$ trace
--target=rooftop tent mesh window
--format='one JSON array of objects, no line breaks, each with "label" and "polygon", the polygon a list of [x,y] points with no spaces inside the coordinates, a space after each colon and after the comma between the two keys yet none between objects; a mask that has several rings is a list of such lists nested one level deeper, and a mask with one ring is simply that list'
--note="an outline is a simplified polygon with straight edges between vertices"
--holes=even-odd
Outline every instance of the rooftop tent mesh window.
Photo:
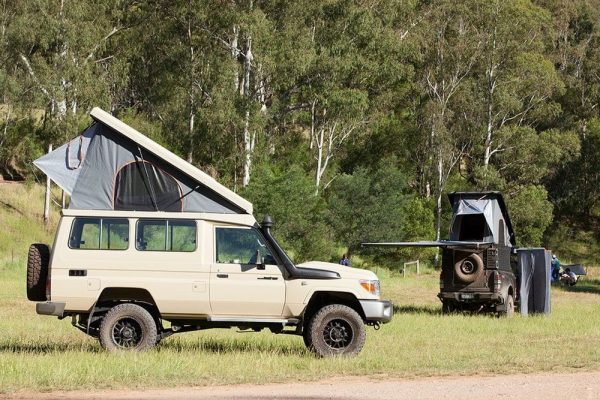
[{"label": "rooftop tent mesh window", "polygon": [[116,176],[114,190],[114,210],[121,210],[152,211],[163,211],[180,212],[183,208],[182,192],[178,182],[171,176],[149,162],[145,161],[136,161],[126,165],[119,170]]}]

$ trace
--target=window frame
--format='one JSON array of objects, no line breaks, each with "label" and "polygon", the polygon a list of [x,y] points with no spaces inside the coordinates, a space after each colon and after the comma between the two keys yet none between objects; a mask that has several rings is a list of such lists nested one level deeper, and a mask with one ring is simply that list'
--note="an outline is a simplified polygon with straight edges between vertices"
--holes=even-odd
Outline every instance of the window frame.
[{"label": "window frame", "polygon": [[214,226],[213,232],[214,242],[214,247],[213,262],[216,264],[228,264],[251,265],[255,264],[241,263],[219,262],[217,257],[218,255],[217,229],[230,229],[247,230],[256,232],[262,240],[266,247],[269,251],[275,263],[273,264],[265,264],[268,265],[274,265],[279,266],[281,263],[276,252],[274,250],[269,241],[265,237],[260,230],[255,227],[247,226]]},{"label": "window frame", "polygon": [[[130,246],[130,238],[131,234],[130,229],[130,221],[128,218],[116,217],[109,217],[79,216],[73,218],[69,235],[67,240],[69,249],[76,250],[99,251],[124,251],[129,250]],[[111,248],[109,247],[105,249],[101,248],[102,241],[103,235],[103,220],[118,220],[127,222],[127,232],[128,234],[126,243],[128,245],[124,248]],[[98,237],[97,248],[90,248],[72,247],[72,240],[74,236],[73,232],[78,220],[99,220],[98,227],[99,228]],[[81,242],[81,235],[83,232],[83,227],[79,237]]]},{"label": "window frame", "polygon": [[[198,251],[198,236],[199,232],[197,220],[193,219],[165,218],[140,218],[136,220],[135,229],[135,246],[136,251],[143,252],[177,253],[192,253]],[[141,236],[139,234],[139,227],[140,223],[145,221],[161,221],[165,223],[162,225],[165,229],[165,235],[164,250],[152,250],[140,249],[138,246],[138,240]],[[191,250],[170,250],[166,247],[169,242],[169,221],[181,221],[190,222],[193,226],[195,230],[194,239],[194,248]]]}]

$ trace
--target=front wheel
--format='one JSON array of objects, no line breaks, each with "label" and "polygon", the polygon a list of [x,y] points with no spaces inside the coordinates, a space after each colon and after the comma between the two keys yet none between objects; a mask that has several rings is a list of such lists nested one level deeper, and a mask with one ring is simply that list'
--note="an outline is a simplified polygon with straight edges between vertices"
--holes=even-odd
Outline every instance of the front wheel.
[{"label": "front wheel", "polygon": [[364,345],[366,337],[365,327],[362,319],[358,313],[350,307],[339,304],[333,304],[321,308],[311,319],[308,328],[307,337],[304,344],[308,344],[309,349],[322,357],[338,355],[354,355],[359,353],[362,349]]},{"label": "front wheel", "polygon": [[156,322],[149,312],[139,305],[128,303],[124,303],[116,306],[110,309],[102,320],[99,332],[99,340],[102,347],[109,351],[121,351],[125,350],[142,351],[153,347],[158,341]]}]

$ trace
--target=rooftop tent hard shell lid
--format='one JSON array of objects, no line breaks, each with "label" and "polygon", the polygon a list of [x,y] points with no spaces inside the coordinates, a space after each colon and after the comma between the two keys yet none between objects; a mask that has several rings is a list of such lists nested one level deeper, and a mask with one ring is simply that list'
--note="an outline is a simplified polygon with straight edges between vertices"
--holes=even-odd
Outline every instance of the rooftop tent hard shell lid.
[{"label": "rooftop tent hard shell lid", "polygon": [[192,165],[111,115],[95,107],[90,114],[96,122],[80,135],[54,151],[33,162],[72,197],[69,208],[75,209],[204,212],[211,213],[252,213],[252,204],[244,199]]},{"label": "rooftop tent hard shell lid", "polygon": [[498,192],[456,192],[448,194],[453,210],[453,218],[451,223],[450,240],[460,241],[465,240],[469,241],[474,240],[515,245],[515,239],[511,221],[505,204],[502,195]]}]

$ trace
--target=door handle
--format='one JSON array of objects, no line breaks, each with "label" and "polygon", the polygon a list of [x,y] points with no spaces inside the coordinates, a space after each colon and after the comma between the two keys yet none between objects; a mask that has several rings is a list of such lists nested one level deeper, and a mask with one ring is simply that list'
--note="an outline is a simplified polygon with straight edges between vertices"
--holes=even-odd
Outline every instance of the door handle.
[{"label": "door handle", "polygon": [[228,278],[228,274],[217,274],[216,276],[219,278]]},{"label": "door handle", "polygon": [[266,277],[259,277],[256,279],[265,280],[278,280],[278,277],[264,276]]}]

